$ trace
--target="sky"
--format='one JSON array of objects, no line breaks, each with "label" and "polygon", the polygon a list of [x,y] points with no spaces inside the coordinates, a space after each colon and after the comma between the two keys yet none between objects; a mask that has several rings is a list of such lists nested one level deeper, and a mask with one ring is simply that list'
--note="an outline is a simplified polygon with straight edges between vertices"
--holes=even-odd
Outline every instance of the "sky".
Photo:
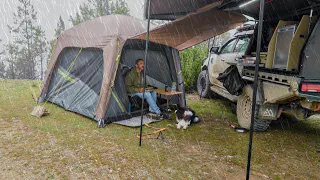
[{"label": "sky", "polygon": [[[47,39],[50,40],[53,38],[54,32],[60,14],[65,22],[66,29],[71,28],[71,24],[69,20],[70,15],[74,15],[77,11],[82,3],[88,0],[31,0],[31,2],[34,6],[35,10],[38,14],[38,19],[39,23],[45,31]],[[2,44],[6,43],[11,40],[8,29],[7,25],[13,24],[13,13],[17,11],[18,0],[0,0],[0,37],[3,41]],[[143,8],[144,0],[126,0],[130,10],[130,14],[136,18],[143,19]],[[0,45],[0,50],[2,49],[2,45]]]}]

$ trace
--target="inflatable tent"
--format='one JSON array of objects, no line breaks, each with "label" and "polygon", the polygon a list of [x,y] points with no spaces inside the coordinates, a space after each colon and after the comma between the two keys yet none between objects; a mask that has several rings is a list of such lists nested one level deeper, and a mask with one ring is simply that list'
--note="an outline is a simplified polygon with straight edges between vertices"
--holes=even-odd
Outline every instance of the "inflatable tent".
[{"label": "inflatable tent", "polygon": [[[49,101],[69,110],[101,122],[102,120],[107,123],[119,120],[128,119],[135,114],[129,111],[130,98],[126,91],[124,78],[127,70],[135,66],[135,61],[139,58],[144,58],[145,42],[142,38],[134,37],[146,32],[145,22],[129,16],[119,15],[111,15],[96,18],[78,25],[62,33],[57,40],[56,46],[53,53],[46,72],[43,85],[39,99],[39,102]],[[168,46],[156,43],[150,42],[148,54],[147,83],[159,88],[164,88],[166,85],[170,87],[173,81],[178,83],[178,90],[184,92],[183,79],[182,80],[180,61],[178,50]],[[185,95],[183,94],[172,99],[170,103],[185,106]]]}]

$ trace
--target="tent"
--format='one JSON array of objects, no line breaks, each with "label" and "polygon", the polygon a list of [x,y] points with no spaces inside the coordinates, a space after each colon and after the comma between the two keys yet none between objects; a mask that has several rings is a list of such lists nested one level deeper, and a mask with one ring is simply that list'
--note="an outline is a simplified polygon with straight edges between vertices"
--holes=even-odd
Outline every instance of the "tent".
[{"label": "tent", "polygon": [[[127,70],[135,66],[135,60],[143,57],[145,46],[145,40],[133,37],[146,32],[145,22],[129,16],[119,15],[110,15],[96,18],[78,25],[66,31],[59,36],[45,75],[43,86],[39,99],[39,102],[49,101],[69,110],[93,119],[97,121],[106,123],[131,118],[135,114],[129,111],[130,98],[126,91],[124,77]],[[164,45],[152,42],[149,44],[147,77],[147,82],[155,87],[162,88],[166,85],[171,86],[172,82],[177,82],[178,86],[178,90],[184,92],[183,79],[180,73],[181,69],[178,51],[174,48]],[[181,96],[172,99],[170,103],[185,106],[185,97],[183,93]]]}]

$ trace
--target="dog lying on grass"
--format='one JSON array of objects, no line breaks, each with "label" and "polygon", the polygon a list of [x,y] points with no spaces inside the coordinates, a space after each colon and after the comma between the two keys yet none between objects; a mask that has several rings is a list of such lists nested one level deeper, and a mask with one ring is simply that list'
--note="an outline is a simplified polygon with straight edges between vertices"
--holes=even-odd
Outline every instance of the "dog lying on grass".
[{"label": "dog lying on grass", "polygon": [[176,119],[177,123],[176,125],[179,130],[182,126],[183,129],[185,129],[191,124],[200,122],[199,121],[199,119],[195,112],[191,109],[190,108],[186,108],[178,107],[179,108],[175,111],[176,115]]}]

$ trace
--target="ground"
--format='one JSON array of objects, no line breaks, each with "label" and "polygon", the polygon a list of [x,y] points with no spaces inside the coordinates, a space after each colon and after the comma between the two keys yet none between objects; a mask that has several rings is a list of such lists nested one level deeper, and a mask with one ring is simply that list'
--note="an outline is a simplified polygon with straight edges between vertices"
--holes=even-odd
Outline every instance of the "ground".
[{"label": "ground", "polygon": [[[18,81],[0,80],[0,179],[245,179],[246,164],[247,160],[248,133],[237,133],[229,126],[236,123],[236,117],[231,111],[231,104],[222,99],[200,99],[195,95],[188,95],[187,104],[196,111],[202,120],[199,124],[194,125],[185,130],[179,130],[174,127],[175,122],[171,120],[166,120],[152,125],[156,127],[168,127],[164,141],[151,138],[143,140],[142,148],[138,146],[137,134],[140,128],[130,128],[110,123],[106,128],[96,128],[96,122],[89,119],[63,109],[50,103],[42,104],[51,112],[49,116],[41,118],[31,117],[30,113],[36,105],[34,98],[38,95],[41,83],[37,81]],[[277,124],[272,124],[267,132],[254,134],[252,162],[252,179],[320,179],[320,119],[312,119],[307,121],[299,122],[284,121]],[[147,128],[143,132],[149,132],[152,130]]]}]

